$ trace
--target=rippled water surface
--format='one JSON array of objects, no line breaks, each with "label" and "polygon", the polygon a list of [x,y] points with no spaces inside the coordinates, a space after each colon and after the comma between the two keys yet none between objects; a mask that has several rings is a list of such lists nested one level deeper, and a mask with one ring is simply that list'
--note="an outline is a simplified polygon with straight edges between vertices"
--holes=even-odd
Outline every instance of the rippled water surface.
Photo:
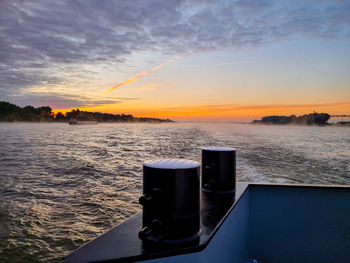
[{"label": "rippled water surface", "polygon": [[141,210],[137,200],[142,190],[142,163],[147,160],[158,158],[185,158],[200,161],[200,148],[208,146],[220,146],[235,147],[237,151],[237,176],[239,181],[253,181],[295,183],[336,184],[350,184],[350,129],[341,127],[264,126],[237,124],[197,124],[193,123],[153,124],[108,124],[73,126],[65,124],[20,124],[0,124],[0,262],[60,262],[64,255]]}]

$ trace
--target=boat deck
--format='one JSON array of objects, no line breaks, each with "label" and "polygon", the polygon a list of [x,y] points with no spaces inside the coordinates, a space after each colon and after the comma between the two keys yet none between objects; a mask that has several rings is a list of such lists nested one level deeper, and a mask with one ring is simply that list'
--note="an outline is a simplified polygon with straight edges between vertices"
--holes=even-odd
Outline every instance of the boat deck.
[{"label": "boat deck", "polygon": [[175,246],[148,245],[142,242],[137,236],[141,223],[141,213],[136,215],[68,255],[64,262],[132,262],[137,261],[166,262],[254,262],[291,262],[350,262],[350,187],[346,186],[285,185],[275,184],[259,184],[237,183],[237,189],[234,198],[226,195],[216,195],[201,192],[201,219],[202,233],[200,238],[196,243],[174,247]]}]

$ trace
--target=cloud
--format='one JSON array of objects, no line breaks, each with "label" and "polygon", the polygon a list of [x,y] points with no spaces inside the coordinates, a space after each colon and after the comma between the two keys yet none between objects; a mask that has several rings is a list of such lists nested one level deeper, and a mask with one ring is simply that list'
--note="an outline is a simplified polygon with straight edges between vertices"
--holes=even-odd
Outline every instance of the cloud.
[{"label": "cloud", "polygon": [[117,104],[122,103],[126,101],[138,100],[138,98],[110,98],[108,99],[100,97],[94,97],[94,98],[83,96],[76,96],[69,94],[65,94],[50,92],[43,93],[41,92],[31,92],[24,95],[20,94],[13,95],[9,97],[9,100],[16,102],[17,105],[24,106],[31,105],[36,107],[43,106],[49,106],[55,109],[66,109],[84,107],[93,107],[101,105],[113,104]]},{"label": "cloud", "polygon": [[135,76],[117,84],[112,87],[105,92],[105,94],[110,92],[122,86],[133,82],[152,72],[157,70],[167,65],[188,55],[194,52],[195,51],[190,51],[185,53],[170,59],[150,69],[142,71]]},{"label": "cloud", "polygon": [[126,61],[131,54],[143,51],[154,51],[172,54],[171,56],[191,50],[211,50],[227,48],[240,48],[248,46],[256,46],[272,42],[297,34],[309,37],[330,39],[350,37],[350,2],[327,0],[315,1],[287,0],[275,1],[259,0],[233,1],[169,0],[103,1],[94,0],[58,1],[40,0],[36,1],[6,0],[0,2],[0,97],[6,97],[18,93],[24,93],[28,87],[44,84],[58,84],[67,83],[63,73],[71,71],[69,66],[74,66],[76,71],[81,70],[82,65],[96,66],[109,63],[110,66],[116,67]]},{"label": "cloud", "polygon": [[232,61],[217,63],[209,63],[195,64],[179,65],[173,66],[171,67],[180,68],[194,68],[198,67],[202,68],[203,67],[217,67],[231,65],[240,64],[244,64],[257,63],[257,61],[245,61],[241,60],[243,61]]},{"label": "cloud", "polygon": [[[198,111],[202,112],[203,111],[240,111],[251,110],[255,112],[259,110],[280,109],[306,109],[313,110],[316,108],[323,108],[328,107],[330,108],[335,107],[339,107],[350,108],[350,100],[345,100],[341,101],[322,103],[296,104],[256,104],[252,105],[230,104],[204,105],[197,106],[183,107],[181,109],[195,112]],[[165,108],[168,110],[179,110],[179,108]]]},{"label": "cloud", "polygon": [[147,85],[139,88],[135,88],[134,90],[139,91],[145,91],[154,90],[160,87],[162,87],[166,84],[160,83],[151,83]]}]

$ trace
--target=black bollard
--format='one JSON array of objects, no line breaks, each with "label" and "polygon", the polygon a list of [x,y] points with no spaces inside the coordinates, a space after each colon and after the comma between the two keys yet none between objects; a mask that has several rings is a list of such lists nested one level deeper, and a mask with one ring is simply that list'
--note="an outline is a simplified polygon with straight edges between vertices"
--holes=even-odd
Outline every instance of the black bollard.
[{"label": "black bollard", "polygon": [[143,196],[140,197],[139,202],[143,207],[142,228],[139,234],[139,238],[145,241],[158,242],[170,244],[178,244],[195,241],[199,236],[200,228],[200,203],[199,178],[200,166],[198,162],[180,159],[162,159],[143,163]]},{"label": "black bollard", "polygon": [[211,192],[220,193],[234,193],[236,184],[236,152],[234,148],[214,147],[202,148],[202,190]]}]

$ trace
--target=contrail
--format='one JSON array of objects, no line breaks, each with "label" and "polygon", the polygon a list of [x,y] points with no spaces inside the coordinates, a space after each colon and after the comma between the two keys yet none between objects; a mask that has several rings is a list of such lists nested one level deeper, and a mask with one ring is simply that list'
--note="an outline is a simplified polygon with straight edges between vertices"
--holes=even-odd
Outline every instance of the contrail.
[{"label": "contrail", "polygon": [[165,62],[152,68],[153,69],[146,70],[139,73],[135,76],[129,79],[119,83],[107,90],[107,91],[103,93],[106,94],[114,90],[115,89],[127,84],[128,84],[137,80],[148,74],[161,68],[168,64],[173,62],[190,54],[194,52],[194,49],[183,54],[168,60]]}]

